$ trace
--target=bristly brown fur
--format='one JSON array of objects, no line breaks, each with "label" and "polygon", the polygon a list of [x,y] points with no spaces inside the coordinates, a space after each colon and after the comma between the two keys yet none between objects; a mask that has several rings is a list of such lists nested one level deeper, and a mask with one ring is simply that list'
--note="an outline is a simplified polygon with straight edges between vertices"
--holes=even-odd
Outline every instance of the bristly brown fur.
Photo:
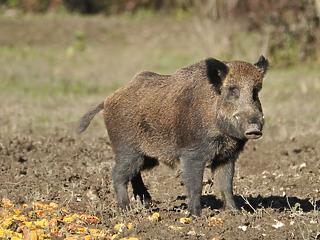
[{"label": "bristly brown fur", "polygon": [[[116,162],[113,172],[113,181],[119,205],[123,208],[128,207],[127,183],[131,181],[135,195],[139,196],[146,203],[151,202],[151,197],[143,183],[140,173],[141,170],[151,168],[161,162],[173,167],[179,162],[181,162],[184,174],[184,179],[190,199],[189,208],[192,214],[200,215],[200,200],[203,172],[206,162],[212,161],[212,170],[216,172],[218,184],[225,202],[225,207],[236,208],[232,194],[232,183],[235,161],[247,140],[242,136],[249,125],[255,124],[262,129],[263,124],[260,100],[251,99],[255,90],[262,87],[262,80],[267,67],[265,58],[261,59],[254,65],[239,61],[225,63],[210,58],[181,69],[170,75],[161,75],[151,72],[142,72],[136,75],[132,81],[109,97],[102,103],[84,115],[80,123],[80,132],[85,130],[96,113],[103,109],[104,120],[115,156]],[[232,86],[236,86],[241,92],[241,96],[237,101],[229,99],[227,91]],[[237,113],[241,120],[237,121],[232,117]]]}]

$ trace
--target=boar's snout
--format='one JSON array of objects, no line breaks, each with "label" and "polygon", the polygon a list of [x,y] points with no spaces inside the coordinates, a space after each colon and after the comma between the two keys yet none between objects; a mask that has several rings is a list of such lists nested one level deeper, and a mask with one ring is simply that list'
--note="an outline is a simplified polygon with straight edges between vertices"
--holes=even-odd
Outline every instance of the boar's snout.
[{"label": "boar's snout", "polygon": [[249,123],[245,130],[244,134],[247,139],[257,139],[261,137],[262,135],[263,118],[263,116],[261,120],[260,118],[256,116],[254,117],[249,118]]},{"label": "boar's snout", "polygon": [[249,117],[247,113],[246,112],[243,112],[239,113],[235,113],[233,116],[236,120],[238,123],[242,133],[245,139],[259,139],[262,135],[262,130],[264,123],[263,115],[261,114],[254,114]]},{"label": "boar's snout", "polygon": [[258,124],[250,124],[248,128],[247,129],[244,134],[247,139],[257,139],[261,137],[262,135],[261,126],[260,128]]}]

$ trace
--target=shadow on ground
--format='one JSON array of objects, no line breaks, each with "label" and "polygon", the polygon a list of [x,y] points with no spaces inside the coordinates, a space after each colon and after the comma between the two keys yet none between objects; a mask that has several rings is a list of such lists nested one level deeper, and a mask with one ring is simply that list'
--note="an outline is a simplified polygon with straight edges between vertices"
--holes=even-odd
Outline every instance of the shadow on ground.
[{"label": "shadow on ground", "polygon": [[[294,210],[302,210],[303,212],[320,211],[320,200],[314,201],[311,198],[301,199],[297,197],[279,196],[270,196],[266,197],[258,195],[257,197],[243,197],[236,194],[235,199],[238,206],[249,212],[253,212],[257,209],[266,208],[270,208],[275,209],[280,211],[296,209]],[[202,197],[201,202],[204,207],[209,207],[212,209],[221,209],[223,206],[223,202],[212,195],[206,195]]]}]

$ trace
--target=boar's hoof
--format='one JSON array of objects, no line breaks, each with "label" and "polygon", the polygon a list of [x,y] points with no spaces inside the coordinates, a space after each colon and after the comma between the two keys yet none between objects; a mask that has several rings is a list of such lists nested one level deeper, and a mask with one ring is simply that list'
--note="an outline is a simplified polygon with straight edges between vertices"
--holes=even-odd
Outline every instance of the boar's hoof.
[{"label": "boar's hoof", "polygon": [[119,204],[118,206],[122,212],[126,212],[131,210],[133,208],[128,204],[129,205],[125,205]]},{"label": "boar's hoof", "polygon": [[152,199],[151,198],[147,198],[143,200],[143,204],[145,208],[149,208],[152,207],[153,203],[152,205]]}]

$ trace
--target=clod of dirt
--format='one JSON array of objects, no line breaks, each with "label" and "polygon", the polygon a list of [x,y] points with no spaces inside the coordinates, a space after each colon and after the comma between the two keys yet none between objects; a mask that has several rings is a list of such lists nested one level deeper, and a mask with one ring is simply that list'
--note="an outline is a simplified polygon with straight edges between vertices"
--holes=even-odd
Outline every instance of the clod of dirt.
[{"label": "clod of dirt", "polygon": [[283,156],[289,156],[289,152],[287,150],[283,150],[279,153]]},{"label": "clod of dirt", "polygon": [[296,148],[292,150],[294,152],[292,153],[298,154],[302,152],[302,148]]},{"label": "clod of dirt", "polygon": [[27,162],[27,158],[23,157],[24,156],[19,156],[18,158],[18,162],[21,163]]}]

